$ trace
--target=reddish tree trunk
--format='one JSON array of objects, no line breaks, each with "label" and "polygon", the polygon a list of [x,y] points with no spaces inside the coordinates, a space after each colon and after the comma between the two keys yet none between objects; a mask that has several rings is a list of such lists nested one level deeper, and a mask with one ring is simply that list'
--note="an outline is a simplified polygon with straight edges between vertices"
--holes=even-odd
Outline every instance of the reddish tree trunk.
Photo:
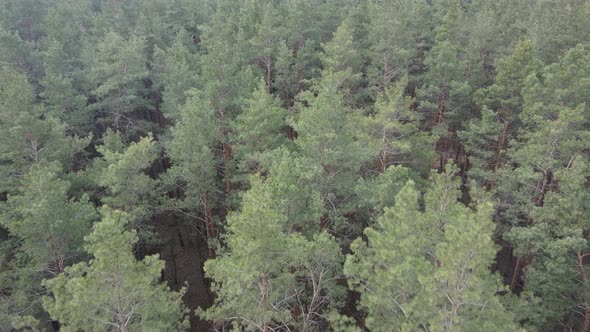
[{"label": "reddish tree trunk", "polygon": [[51,235],[49,238],[49,247],[51,254],[54,259],[53,264],[54,262],[55,273],[58,275],[62,273],[63,271],[63,260],[59,258],[61,256],[59,256],[55,247],[53,239],[54,239]]},{"label": "reddish tree trunk", "polygon": [[319,224],[320,231],[324,230],[324,229],[326,226],[327,220],[326,216],[322,215],[320,218],[320,226]]},{"label": "reddish tree trunk", "polygon": [[517,257],[511,281],[510,288],[513,293],[515,290],[518,279],[518,274],[520,267],[520,261],[521,263],[520,257]]},{"label": "reddish tree trunk", "polygon": [[590,327],[590,306],[587,304],[585,304],[584,321],[582,327],[582,332],[588,332]]}]

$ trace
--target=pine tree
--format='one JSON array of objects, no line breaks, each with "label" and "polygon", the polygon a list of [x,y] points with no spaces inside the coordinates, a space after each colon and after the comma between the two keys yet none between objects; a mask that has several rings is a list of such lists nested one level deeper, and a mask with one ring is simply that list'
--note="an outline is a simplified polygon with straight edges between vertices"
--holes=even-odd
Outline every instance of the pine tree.
[{"label": "pine tree", "polygon": [[200,72],[200,67],[199,56],[196,52],[194,42],[186,30],[180,30],[176,36],[173,44],[165,50],[159,49],[155,51],[155,56],[159,62],[160,66],[155,68],[157,79],[165,88],[162,94],[163,103],[162,106],[162,112],[166,118],[174,123],[179,119],[181,106],[185,104],[187,98],[186,94],[190,89],[199,87],[199,81],[198,76]]},{"label": "pine tree", "polygon": [[82,256],[83,237],[88,234],[92,222],[96,217],[95,209],[88,201],[86,194],[79,199],[71,198],[69,193],[70,183],[59,178],[62,169],[57,163],[43,165],[39,164],[33,165],[20,184],[17,194],[9,195],[6,203],[0,203],[0,225],[9,231],[10,239],[0,245],[0,263],[3,267],[0,271],[0,279],[3,291],[0,300],[1,313],[6,315],[0,324],[0,328],[10,330],[10,323],[15,328],[27,326],[33,328],[38,327],[36,320],[43,317],[40,305],[40,296],[45,294],[40,282],[44,278],[51,278],[62,273],[67,265],[80,260]]},{"label": "pine tree", "polygon": [[200,81],[203,101],[209,104],[214,116],[220,135],[218,139],[223,165],[223,175],[225,182],[225,193],[232,193],[232,180],[235,170],[235,160],[232,155],[231,136],[231,124],[240,113],[245,99],[249,97],[254,89],[256,82],[253,69],[248,62],[248,54],[245,50],[246,37],[237,25],[240,21],[236,8],[230,3],[223,2],[218,6],[217,11],[212,20],[208,29],[203,34],[203,48],[206,53],[201,58],[202,71]]},{"label": "pine tree", "polygon": [[172,182],[177,184],[182,191],[182,195],[176,202],[176,208],[186,211],[193,215],[199,206],[206,233],[210,257],[214,256],[215,239],[218,235],[212,213],[213,209],[218,207],[219,195],[219,184],[217,180],[217,167],[220,162],[219,157],[214,153],[220,138],[219,123],[214,110],[199,91],[192,90],[189,94],[188,100],[180,110],[180,118],[177,124],[171,129],[172,137],[167,147],[167,152],[173,163],[167,174],[168,179]]},{"label": "pine tree", "polygon": [[441,125],[445,128],[453,128],[465,113],[466,107],[469,100],[470,87],[466,79],[464,52],[461,42],[463,32],[461,28],[464,17],[463,9],[459,0],[450,0],[445,14],[440,25],[436,29],[435,43],[425,59],[425,63],[428,67],[428,72],[425,78],[428,84],[420,94],[420,103],[421,107],[431,119],[430,123],[433,127]]},{"label": "pine tree", "polygon": [[588,269],[585,265],[585,258],[590,250],[590,244],[586,232],[590,218],[589,193],[584,184],[590,174],[586,163],[579,157],[566,167],[554,173],[555,188],[544,196],[543,206],[534,207],[530,214],[532,224],[513,228],[507,236],[516,246],[516,255],[525,259],[529,256],[530,262],[526,269],[524,277],[525,292],[521,296],[529,300],[524,308],[518,311],[526,320],[529,328],[543,330],[558,328],[557,326],[563,326],[586,332],[590,327],[590,311]]},{"label": "pine tree", "polygon": [[401,80],[391,87],[385,89],[384,93],[378,95],[374,105],[374,115],[368,119],[369,133],[379,147],[378,159],[380,164],[380,172],[384,173],[391,164],[412,164],[416,169],[429,162],[428,148],[433,143],[429,135],[420,131],[421,114],[411,108],[415,100],[403,95],[409,79],[404,75]]},{"label": "pine tree", "polygon": [[463,8],[460,0],[450,0],[439,3],[445,6],[441,11],[444,15],[440,23],[435,30],[436,34],[434,39],[435,43],[428,53],[424,61],[428,69],[424,77],[426,84],[416,92],[419,108],[424,114],[426,128],[433,128],[433,134],[438,138],[435,147],[437,155],[432,165],[442,171],[448,160],[459,161],[461,146],[457,140],[456,133],[470,117],[469,109],[471,105],[472,93],[468,68],[469,64],[466,59],[464,40],[464,23],[465,17]]},{"label": "pine tree", "polygon": [[420,196],[413,182],[409,181],[397,195],[394,206],[385,210],[384,215],[379,219],[375,228],[366,228],[367,243],[360,239],[356,240],[351,247],[354,254],[348,256],[344,268],[350,285],[361,293],[361,307],[367,310],[366,326],[373,331],[405,330],[426,329],[435,331],[458,330],[470,331],[474,329],[487,331],[506,330],[515,330],[512,315],[505,310],[494,294],[501,289],[499,282],[488,270],[494,258],[495,250],[491,237],[494,225],[491,219],[492,205],[488,203],[481,203],[470,209],[457,201],[460,195],[457,182],[451,174],[434,175],[433,184],[424,197],[424,210],[420,206]]},{"label": "pine tree", "polygon": [[347,104],[352,106],[362,102],[363,94],[363,80],[361,71],[363,62],[362,55],[354,39],[354,32],[349,21],[345,20],[334,33],[330,42],[323,44],[324,53],[321,59],[323,67],[322,74],[325,77],[330,75],[330,73],[341,73],[343,77],[341,82],[338,83],[338,87],[342,92]]},{"label": "pine tree", "polygon": [[86,135],[93,130],[92,112],[87,105],[87,98],[85,92],[82,88],[84,81],[84,72],[79,60],[71,58],[64,50],[64,45],[57,41],[53,41],[48,45],[47,49],[44,53],[44,61],[45,75],[41,82],[43,89],[40,94],[43,98],[45,103],[50,110],[50,114],[67,125],[67,129],[69,133],[74,133],[81,136]]},{"label": "pine tree", "polygon": [[477,119],[469,123],[467,130],[460,132],[459,135],[465,142],[467,152],[470,153],[470,160],[471,166],[470,173],[475,178],[485,182],[489,186],[493,186],[493,171],[503,166],[506,162],[506,156],[509,142],[516,137],[521,125],[519,118],[524,103],[522,91],[525,85],[525,81],[529,75],[537,75],[541,65],[534,52],[534,45],[529,41],[525,41],[518,44],[511,55],[498,61],[495,83],[488,87],[477,92],[476,97],[482,108],[481,113],[481,119]]},{"label": "pine tree", "polygon": [[11,69],[0,69],[0,144],[0,171],[3,175],[0,185],[0,192],[14,190],[19,177],[26,173],[30,166],[36,163],[57,161],[67,168],[72,166],[75,155],[88,145],[90,139],[82,139],[65,135],[66,127],[56,119],[49,115],[43,107],[34,103],[33,89],[24,76]]},{"label": "pine tree", "polygon": [[1,10],[3,14],[0,18],[0,25],[1,25],[8,30],[18,32],[21,38],[31,41],[38,41],[44,36],[45,32],[43,24],[43,20],[51,3],[43,0],[26,0],[24,1],[3,1],[0,5]]},{"label": "pine tree", "polygon": [[388,1],[384,2],[372,1],[368,3],[367,10],[370,17],[370,24],[366,38],[370,41],[370,46],[368,54],[370,60],[370,65],[367,71],[370,86],[384,89],[392,82],[407,74],[412,96],[415,97],[415,90],[419,80],[424,71],[424,59],[426,50],[429,45],[430,31],[433,27],[432,10],[427,1],[421,0],[411,1]]},{"label": "pine tree", "polygon": [[256,161],[261,153],[272,150],[280,146],[288,144],[287,131],[287,110],[281,107],[281,102],[278,98],[274,97],[266,91],[267,87],[265,82],[261,80],[257,88],[249,99],[245,101],[245,106],[243,111],[236,119],[232,127],[232,131],[234,138],[234,151],[237,159],[243,161],[247,166],[249,161]]},{"label": "pine tree", "polygon": [[97,102],[93,106],[96,110],[99,118],[108,126],[123,132],[127,135],[131,135],[135,132],[145,130],[142,117],[134,115],[134,111],[141,111],[149,106],[144,96],[144,80],[148,75],[146,56],[146,42],[145,38],[133,35],[126,38],[115,32],[108,32],[98,43],[92,53],[85,56],[85,60],[88,71],[88,80],[91,87],[92,94],[96,96]]},{"label": "pine tree", "polygon": [[60,322],[62,331],[77,331],[81,329],[101,330],[114,329],[120,331],[147,330],[151,331],[172,330],[182,330],[184,326],[184,311],[180,295],[158,281],[165,263],[156,255],[148,256],[141,261],[136,260],[133,254],[133,247],[139,239],[134,231],[125,230],[130,216],[120,211],[112,210],[106,206],[101,209],[102,220],[94,225],[92,234],[86,237],[86,249],[94,258],[87,263],[79,263],[65,269],[65,273],[52,280],[48,280],[44,283],[51,295],[44,299],[44,306],[52,317]]},{"label": "pine tree", "polygon": [[41,78],[43,74],[42,62],[38,51],[35,47],[35,43],[27,40],[23,40],[16,31],[10,31],[1,26],[0,27],[0,67],[5,68],[12,68],[26,75],[32,83],[37,83]]},{"label": "pine tree", "polygon": [[255,36],[250,40],[250,44],[248,48],[255,52],[254,58],[259,68],[263,70],[266,84],[266,92],[271,93],[273,89],[274,75],[275,77],[278,49],[285,44],[283,40],[285,34],[285,30],[281,24],[283,21],[282,13],[269,1],[256,11],[261,12],[260,23],[254,26],[259,29]]},{"label": "pine tree", "polygon": [[65,265],[81,251],[83,237],[88,233],[90,224],[95,217],[94,209],[85,195],[78,201],[68,197],[69,183],[58,178],[60,167],[56,164],[50,164],[46,166],[38,165],[33,166],[20,185],[20,194],[8,197],[7,206],[3,207],[5,220],[1,223],[9,230],[11,235],[21,239],[21,250],[25,251],[38,266],[38,271],[47,271],[56,275],[61,273]]},{"label": "pine tree", "polygon": [[102,200],[103,203],[126,212],[129,214],[135,227],[143,227],[148,218],[155,213],[157,206],[156,202],[160,195],[158,180],[151,178],[148,171],[158,156],[156,145],[151,135],[143,138],[137,142],[132,142],[126,147],[121,134],[108,130],[103,138],[104,144],[96,149],[104,156],[95,160],[94,169],[96,183],[107,190]]},{"label": "pine tree", "polygon": [[[583,77],[590,67],[590,57],[581,44],[566,53],[560,62],[547,66],[539,76],[529,76],[523,91],[524,107],[519,117],[524,127],[519,140],[513,141],[507,155],[516,167],[503,169],[501,173],[502,180],[498,190],[503,208],[501,216],[513,226],[504,236],[513,244],[517,258],[513,271],[511,286],[513,290],[523,289],[539,296],[542,310],[534,310],[530,325],[540,329],[553,328],[555,323],[582,329],[590,329],[590,310],[584,299],[584,292],[572,284],[584,283],[585,268],[570,269],[570,263],[579,268],[584,254],[586,237],[582,231],[586,210],[586,203],[577,199],[585,195],[581,179],[588,175],[585,164],[590,137],[586,129],[588,123],[587,94],[583,93],[587,81]],[[589,318],[581,320],[570,312],[561,310],[564,306],[577,307]],[[563,294],[572,294],[570,299],[563,302]],[[555,269],[563,268],[565,274],[557,275]],[[574,214],[570,215],[561,208],[567,208]],[[562,217],[556,218],[557,213],[563,213]],[[520,274],[524,272],[522,284]],[[547,291],[549,285],[555,289]]]},{"label": "pine tree", "polygon": [[252,188],[244,194],[242,207],[239,213],[229,214],[226,241],[227,239],[227,252],[214,260],[206,261],[205,268],[208,276],[215,280],[214,288],[218,295],[214,306],[199,314],[204,318],[217,321],[225,320],[234,327],[250,331],[270,331],[281,327],[297,326],[303,331],[321,330],[324,313],[338,296],[338,291],[334,279],[339,267],[340,255],[337,243],[325,233],[306,238],[300,235],[290,223],[288,208],[284,201],[288,196],[278,197],[274,195],[285,184],[268,180],[263,183],[259,177],[251,178]]},{"label": "pine tree", "polygon": [[531,17],[527,25],[529,34],[535,42],[538,48],[542,60],[548,63],[555,61],[567,50],[574,47],[579,43],[590,39],[590,24],[586,18],[590,13],[590,4],[584,1],[574,0],[568,0],[561,3],[545,2],[538,3],[533,9]]},{"label": "pine tree", "polygon": [[[298,138],[295,142],[296,146],[301,152],[301,156],[309,163],[318,169],[317,175],[311,180],[315,190],[321,193],[326,212],[319,224],[320,228],[330,227],[348,211],[356,179],[360,177],[359,172],[364,164],[377,154],[377,148],[369,143],[369,139],[363,127],[364,123],[360,114],[346,105],[342,94],[339,90],[340,84],[349,77],[349,73],[345,71],[336,73],[326,72],[324,77],[314,85],[315,96],[309,92],[301,95],[300,99],[305,103],[306,107],[301,107],[299,117],[294,125]],[[337,227],[346,226],[341,224]]]},{"label": "pine tree", "polygon": [[317,166],[310,164],[296,152],[292,152],[284,146],[275,150],[266,153],[261,156],[261,169],[266,175],[265,188],[273,198],[272,205],[273,209],[280,211],[287,217],[286,228],[289,232],[298,232],[309,238],[317,233],[317,222],[322,214],[323,207],[319,192],[314,189],[312,180],[317,173]]}]

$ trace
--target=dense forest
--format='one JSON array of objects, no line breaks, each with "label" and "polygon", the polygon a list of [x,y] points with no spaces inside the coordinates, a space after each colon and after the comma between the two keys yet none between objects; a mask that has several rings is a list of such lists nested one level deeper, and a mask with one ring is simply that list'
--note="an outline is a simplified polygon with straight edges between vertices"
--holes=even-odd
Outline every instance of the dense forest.
[{"label": "dense forest", "polygon": [[590,331],[590,0],[0,0],[0,331]]}]

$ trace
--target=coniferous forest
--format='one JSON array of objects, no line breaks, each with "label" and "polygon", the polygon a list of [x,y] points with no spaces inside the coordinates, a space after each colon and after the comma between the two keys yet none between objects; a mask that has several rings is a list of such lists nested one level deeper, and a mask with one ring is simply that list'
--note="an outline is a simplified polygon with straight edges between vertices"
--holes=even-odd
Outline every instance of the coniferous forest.
[{"label": "coniferous forest", "polygon": [[0,331],[301,331],[590,331],[590,0],[0,0]]}]

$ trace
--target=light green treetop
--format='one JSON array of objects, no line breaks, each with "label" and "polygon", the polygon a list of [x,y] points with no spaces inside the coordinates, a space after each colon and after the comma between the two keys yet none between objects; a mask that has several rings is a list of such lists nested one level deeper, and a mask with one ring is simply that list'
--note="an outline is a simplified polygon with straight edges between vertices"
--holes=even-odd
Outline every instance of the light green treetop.
[{"label": "light green treetop", "polygon": [[451,174],[434,175],[433,185],[424,196],[424,210],[420,206],[420,196],[411,180],[397,195],[394,207],[387,209],[377,223],[377,227],[364,230],[369,243],[357,239],[351,247],[354,254],[347,257],[344,270],[352,287],[361,293],[361,307],[367,310],[366,326],[373,331],[380,331],[425,329],[435,331],[471,331],[475,329],[484,331],[515,330],[513,319],[494,295],[502,287],[499,280],[489,273],[489,266],[494,260],[495,248],[491,237],[494,225],[491,219],[492,205],[488,203],[481,203],[470,209],[457,201],[459,194],[458,185]]},{"label": "light green treetop", "polygon": [[214,288],[218,296],[214,305],[199,315],[207,319],[231,321],[234,327],[249,331],[266,330],[296,325],[304,331],[314,331],[332,305],[337,304],[340,293],[334,279],[338,272],[341,258],[337,241],[324,233],[305,238],[296,230],[300,228],[290,224],[295,220],[290,214],[291,204],[285,204],[285,190],[294,185],[268,180],[264,182],[258,177],[251,177],[252,188],[243,195],[243,201],[241,211],[228,216],[227,251],[217,259],[206,261],[205,268],[207,275],[215,280]]},{"label": "light green treetop", "polygon": [[51,296],[44,298],[44,306],[51,316],[62,324],[61,329],[66,331],[115,329],[119,331],[179,331],[185,327],[183,307],[180,294],[171,290],[159,281],[164,264],[157,255],[147,256],[141,261],[136,260],[133,253],[133,247],[139,240],[135,232],[126,229],[129,217],[126,213],[105,207],[101,209],[102,221],[95,224],[92,234],[86,237],[87,244],[85,248],[94,258],[87,263],[80,263],[66,268],[65,273],[52,280],[47,280],[45,284]]},{"label": "light green treetop", "polygon": [[159,196],[158,180],[151,178],[147,172],[158,156],[156,144],[151,135],[143,138],[137,142],[132,142],[126,147],[123,142],[121,134],[109,130],[103,138],[104,144],[96,149],[104,156],[94,162],[96,182],[107,190],[107,195],[101,200],[106,204],[125,211],[132,217],[134,223],[145,221],[155,210],[157,200]]}]

